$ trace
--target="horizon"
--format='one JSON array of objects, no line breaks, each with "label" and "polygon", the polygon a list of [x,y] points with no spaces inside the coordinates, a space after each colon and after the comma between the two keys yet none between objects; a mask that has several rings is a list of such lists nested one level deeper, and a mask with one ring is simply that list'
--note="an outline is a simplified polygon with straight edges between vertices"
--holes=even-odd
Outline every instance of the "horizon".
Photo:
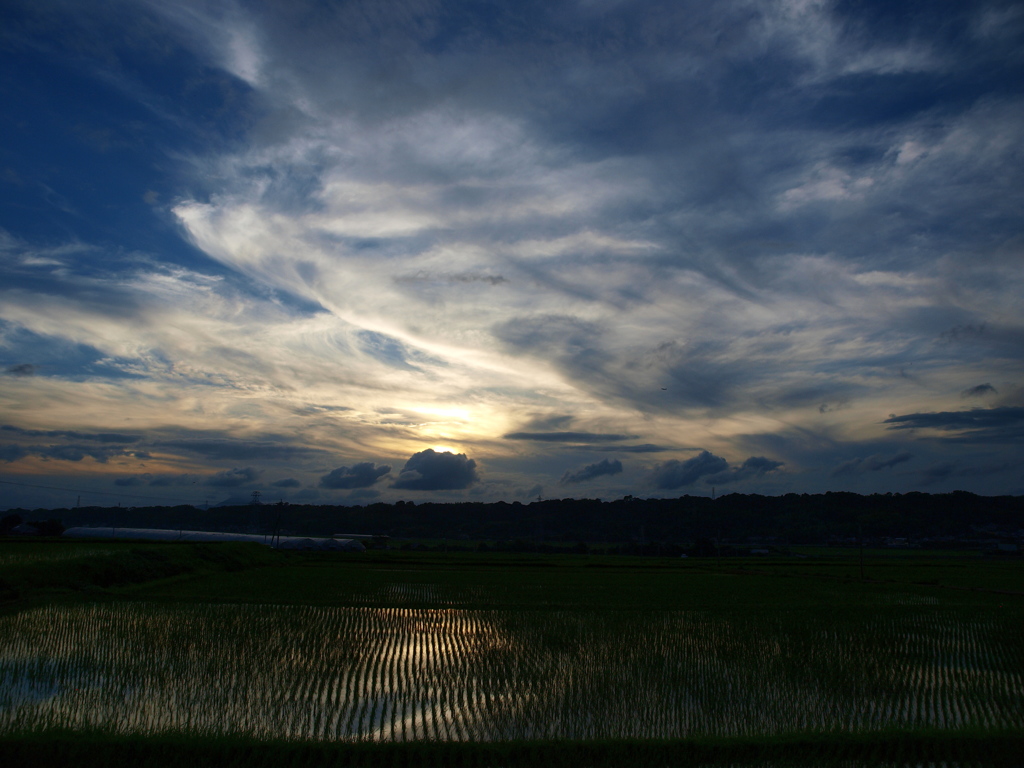
[{"label": "horizon", "polygon": [[291,503],[324,505],[597,498],[848,492],[1024,494],[1024,219],[1024,9],[1011,2],[941,2],[924,8],[815,0],[656,4],[611,0],[479,4],[355,0],[341,3],[119,0],[79,7],[55,0],[12,0],[0,12],[0,87],[5,100],[0,175],[0,508],[53,508],[70,493],[88,500],[143,498],[196,505],[257,491]]}]

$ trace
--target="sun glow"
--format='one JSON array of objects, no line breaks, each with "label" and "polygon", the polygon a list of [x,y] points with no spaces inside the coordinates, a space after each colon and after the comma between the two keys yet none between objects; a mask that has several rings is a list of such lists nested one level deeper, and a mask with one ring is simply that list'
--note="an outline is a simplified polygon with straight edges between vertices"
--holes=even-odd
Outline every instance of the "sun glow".
[{"label": "sun glow", "polygon": [[429,447],[437,453],[446,453],[459,454],[464,452],[457,448],[447,445],[433,445]]}]

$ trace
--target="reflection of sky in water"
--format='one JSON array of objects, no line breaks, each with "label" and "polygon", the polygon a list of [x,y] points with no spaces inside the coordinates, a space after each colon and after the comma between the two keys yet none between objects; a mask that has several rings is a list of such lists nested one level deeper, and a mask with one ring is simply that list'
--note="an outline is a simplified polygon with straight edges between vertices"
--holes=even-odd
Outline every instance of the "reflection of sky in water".
[{"label": "reflection of sky in water", "polygon": [[[0,731],[53,724],[71,728],[102,726],[125,732],[184,730],[314,739],[449,740],[528,738],[675,737],[691,735],[748,735],[810,729],[869,731],[890,727],[953,726],[1012,727],[1024,717],[1013,635],[1006,620],[988,619],[957,623],[954,614],[888,614],[863,627],[776,616],[714,616],[685,612],[475,611],[456,609],[336,608],[229,605],[168,606],[131,604],[39,608],[0,618]],[[422,598],[434,585],[412,585],[395,596]]]}]

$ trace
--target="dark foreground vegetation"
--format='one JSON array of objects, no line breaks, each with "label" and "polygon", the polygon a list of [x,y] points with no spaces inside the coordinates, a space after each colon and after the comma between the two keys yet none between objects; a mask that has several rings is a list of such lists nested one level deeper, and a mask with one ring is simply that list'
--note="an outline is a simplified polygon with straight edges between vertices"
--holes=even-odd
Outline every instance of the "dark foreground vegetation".
[{"label": "dark foreground vegetation", "polygon": [[1024,736],[1020,733],[886,733],[858,736],[828,734],[760,739],[627,740],[501,742],[336,743],[253,740],[245,738],[172,735],[142,737],[57,731],[0,737],[0,755],[7,765],[28,766],[72,765],[78,768],[106,768],[110,766],[150,766],[162,768],[284,768],[294,766],[392,768],[464,767],[469,768],[532,768],[542,766],[573,768],[627,768],[631,766],[767,768],[782,766],[825,768],[879,768],[928,765],[1018,767],[1024,750]]}]

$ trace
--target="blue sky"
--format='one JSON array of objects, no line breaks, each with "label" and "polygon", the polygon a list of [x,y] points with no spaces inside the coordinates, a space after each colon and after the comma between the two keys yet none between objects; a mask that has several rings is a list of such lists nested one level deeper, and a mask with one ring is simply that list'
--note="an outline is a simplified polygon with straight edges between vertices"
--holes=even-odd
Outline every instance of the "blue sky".
[{"label": "blue sky", "polygon": [[254,491],[296,502],[505,499],[822,491],[1024,493],[1023,292],[1024,5],[1008,2],[631,2],[620,0],[561,2],[72,2],[11,0],[0,12],[0,473],[1,507],[166,500],[210,503]]}]

